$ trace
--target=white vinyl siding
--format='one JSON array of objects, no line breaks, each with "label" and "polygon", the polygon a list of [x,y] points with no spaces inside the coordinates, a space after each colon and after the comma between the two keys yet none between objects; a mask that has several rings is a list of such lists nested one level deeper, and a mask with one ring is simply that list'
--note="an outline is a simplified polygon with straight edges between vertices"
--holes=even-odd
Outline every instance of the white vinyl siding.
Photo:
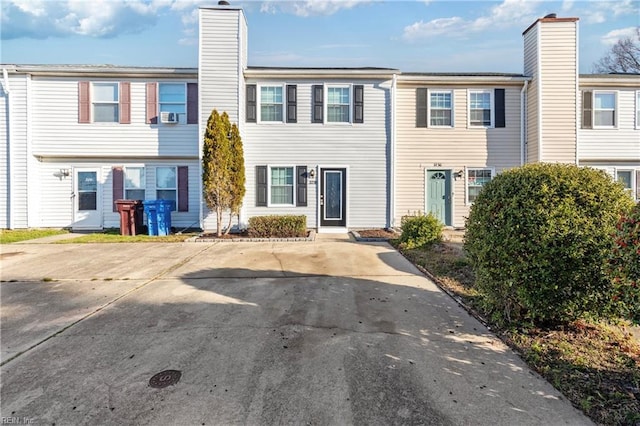
[{"label": "white vinyl siding", "polygon": [[468,103],[469,113],[469,127],[494,127],[494,99],[492,90],[469,90],[468,95],[469,99]]},{"label": "white vinyl siding", "polygon": [[[322,82],[318,79],[288,78],[286,84],[297,84],[297,123],[293,126],[285,125],[243,126],[243,137],[247,190],[243,205],[243,218],[262,215],[279,214],[306,215],[308,227],[314,228],[318,226],[319,167],[347,167],[347,196],[348,226],[354,228],[385,227],[387,223],[388,195],[387,186],[388,174],[387,155],[389,143],[389,127],[390,119],[386,107],[390,94],[391,81],[371,80],[339,80]],[[308,174],[313,170],[316,177],[307,179],[307,206],[274,206],[264,207],[256,206],[256,167],[261,165],[284,166],[306,166]],[[352,84],[364,85],[364,109],[366,113],[366,122],[357,126],[335,125],[319,125],[312,122],[312,86],[320,84],[335,87],[347,87]],[[255,78],[246,84],[283,85],[285,80]],[[215,229],[215,220],[210,220],[207,229]],[[297,200],[297,193],[294,186],[294,204]]]},{"label": "white vinyl siding", "polygon": [[[62,157],[66,156],[91,157],[138,157],[161,156],[197,158],[199,153],[199,137],[198,125],[166,126],[154,126],[146,123],[146,79],[126,78],[130,81],[131,103],[131,123],[124,127],[111,125],[78,123],[78,80],[74,78],[50,77],[34,76],[32,81],[33,101],[31,105],[33,154],[44,158],[49,156]],[[182,83],[186,79],[181,77]]]},{"label": "white vinyl siding", "polygon": [[636,110],[635,121],[635,127],[636,129],[640,129],[640,91],[639,89],[636,93],[635,112]]},{"label": "white vinyl siding", "polygon": [[429,90],[428,95],[429,102],[428,109],[428,118],[429,126],[434,127],[438,126],[447,127],[453,127],[453,114],[454,112],[452,91],[445,91]]}]

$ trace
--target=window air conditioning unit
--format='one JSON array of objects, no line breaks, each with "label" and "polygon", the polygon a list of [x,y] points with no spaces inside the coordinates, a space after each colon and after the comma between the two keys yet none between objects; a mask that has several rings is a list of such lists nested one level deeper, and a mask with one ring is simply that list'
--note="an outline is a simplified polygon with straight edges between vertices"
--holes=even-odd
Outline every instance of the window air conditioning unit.
[{"label": "window air conditioning unit", "polygon": [[170,112],[162,112],[160,113],[161,117],[161,122],[164,123],[170,124],[174,124],[179,122],[179,115],[178,113]]}]

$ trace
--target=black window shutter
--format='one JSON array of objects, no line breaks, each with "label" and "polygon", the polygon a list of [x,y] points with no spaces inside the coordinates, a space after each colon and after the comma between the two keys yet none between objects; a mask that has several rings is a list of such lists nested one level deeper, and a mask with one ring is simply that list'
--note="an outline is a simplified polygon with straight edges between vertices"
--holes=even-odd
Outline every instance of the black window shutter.
[{"label": "black window shutter", "polygon": [[251,122],[255,123],[257,120],[257,93],[256,85],[246,85],[246,122]]},{"label": "black window shutter", "polygon": [[256,166],[256,206],[267,206],[267,166]]},{"label": "black window shutter", "polygon": [[198,124],[198,83],[187,83],[187,124]]},{"label": "black window shutter", "polygon": [[307,206],[307,166],[296,166],[297,177],[296,185],[297,189],[296,206],[300,207],[303,206]]},{"label": "black window shutter", "polygon": [[416,127],[428,127],[427,122],[428,101],[427,92],[427,88],[418,88],[416,91]]},{"label": "black window shutter", "polygon": [[505,89],[495,89],[494,93],[495,101],[494,99],[495,105],[495,128],[503,128],[506,126],[505,109]]},{"label": "black window shutter", "polygon": [[313,102],[312,123],[323,123],[323,85],[312,85],[313,95]]},{"label": "black window shutter", "polygon": [[286,85],[287,93],[287,102],[286,123],[297,123],[297,85]]},{"label": "black window shutter", "polygon": [[582,128],[589,129],[593,128],[592,119],[592,111],[593,95],[592,91],[582,91]]},{"label": "black window shutter", "polygon": [[364,99],[363,101],[364,85],[354,85],[354,116],[353,123],[364,123],[363,114],[363,109]]}]

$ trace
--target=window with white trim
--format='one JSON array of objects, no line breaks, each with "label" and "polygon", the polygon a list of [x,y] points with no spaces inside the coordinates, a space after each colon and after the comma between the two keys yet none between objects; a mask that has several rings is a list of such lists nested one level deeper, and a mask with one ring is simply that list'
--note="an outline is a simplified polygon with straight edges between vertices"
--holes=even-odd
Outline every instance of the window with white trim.
[{"label": "window with white trim", "polygon": [[434,126],[453,127],[453,108],[452,91],[429,91],[429,125]]},{"label": "window with white trim", "polygon": [[283,122],[283,86],[260,86],[260,121],[265,122]]},{"label": "window with white trim", "polygon": [[144,167],[126,167],[124,170],[124,184],[125,198],[135,200],[145,200],[145,171]]},{"label": "window with white trim", "polygon": [[269,194],[270,205],[294,205],[294,189],[295,185],[294,178],[294,167],[270,167],[269,172]]},{"label": "window with white trim", "polygon": [[119,122],[119,83],[115,82],[105,82],[103,83],[92,83],[92,96],[93,122],[115,123]]},{"label": "window with white trim", "polygon": [[174,212],[177,205],[177,194],[178,190],[177,185],[177,168],[174,166],[165,166],[161,167],[156,167],[156,199],[170,200],[174,201]]},{"label": "window with white trim", "polygon": [[326,121],[332,123],[350,123],[350,112],[351,100],[350,87],[337,87],[327,86],[327,93]]},{"label": "window with white trim", "polygon": [[633,183],[634,177],[634,170],[622,170],[616,169],[616,180],[623,184],[625,190],[629,192],[633,198],[634,181]]},{"label": "window with white trim", "polygon": [[594,91],[593,114],[593,127],[615,127],[616,125],[616,92],[610,92]]},{"label": "window with white trim", "polygon": [[490,90],[471,90],[468,92],[469,104],[469,127],[491,127],[494,125],[493,120],[494,115],[493,112],[493,92]]},{"label": "window with white trim", "polygon": [[159,111],[163,112],[177,113],[181,123],[186,116],[186,83],[160,83],[158,91]]},{"label": "window with white trim", "polygon": [[493,176],[493,170],[488,168],[473,168],[471,169],[467,169],[467,177],[466,181],[467,191],[466,190],[467,198],[467,204],[471,204],[475,201],[483,186],[491,180]]}]

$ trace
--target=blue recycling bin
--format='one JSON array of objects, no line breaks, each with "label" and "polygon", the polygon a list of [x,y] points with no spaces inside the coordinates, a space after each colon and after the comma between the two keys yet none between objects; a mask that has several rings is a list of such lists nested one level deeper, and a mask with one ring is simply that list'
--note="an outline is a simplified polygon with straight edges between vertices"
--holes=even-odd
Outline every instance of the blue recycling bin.
[{"label": "blue recycling bin", "polygon": [[176,203],[172,200],[161,200],[144,200],[143,203],[145,212],[147,216],[148,230],[148,235],[153,236],[165,236],[171,234],[171,213],[174,209]]},{"label": "blue recycling bin", "polygon": [[161,200],[163,199],[155,201],[157,202],[158,231],[158,235],[171,235],[171,214],[175,207],[175,202],[172,200]]}]

